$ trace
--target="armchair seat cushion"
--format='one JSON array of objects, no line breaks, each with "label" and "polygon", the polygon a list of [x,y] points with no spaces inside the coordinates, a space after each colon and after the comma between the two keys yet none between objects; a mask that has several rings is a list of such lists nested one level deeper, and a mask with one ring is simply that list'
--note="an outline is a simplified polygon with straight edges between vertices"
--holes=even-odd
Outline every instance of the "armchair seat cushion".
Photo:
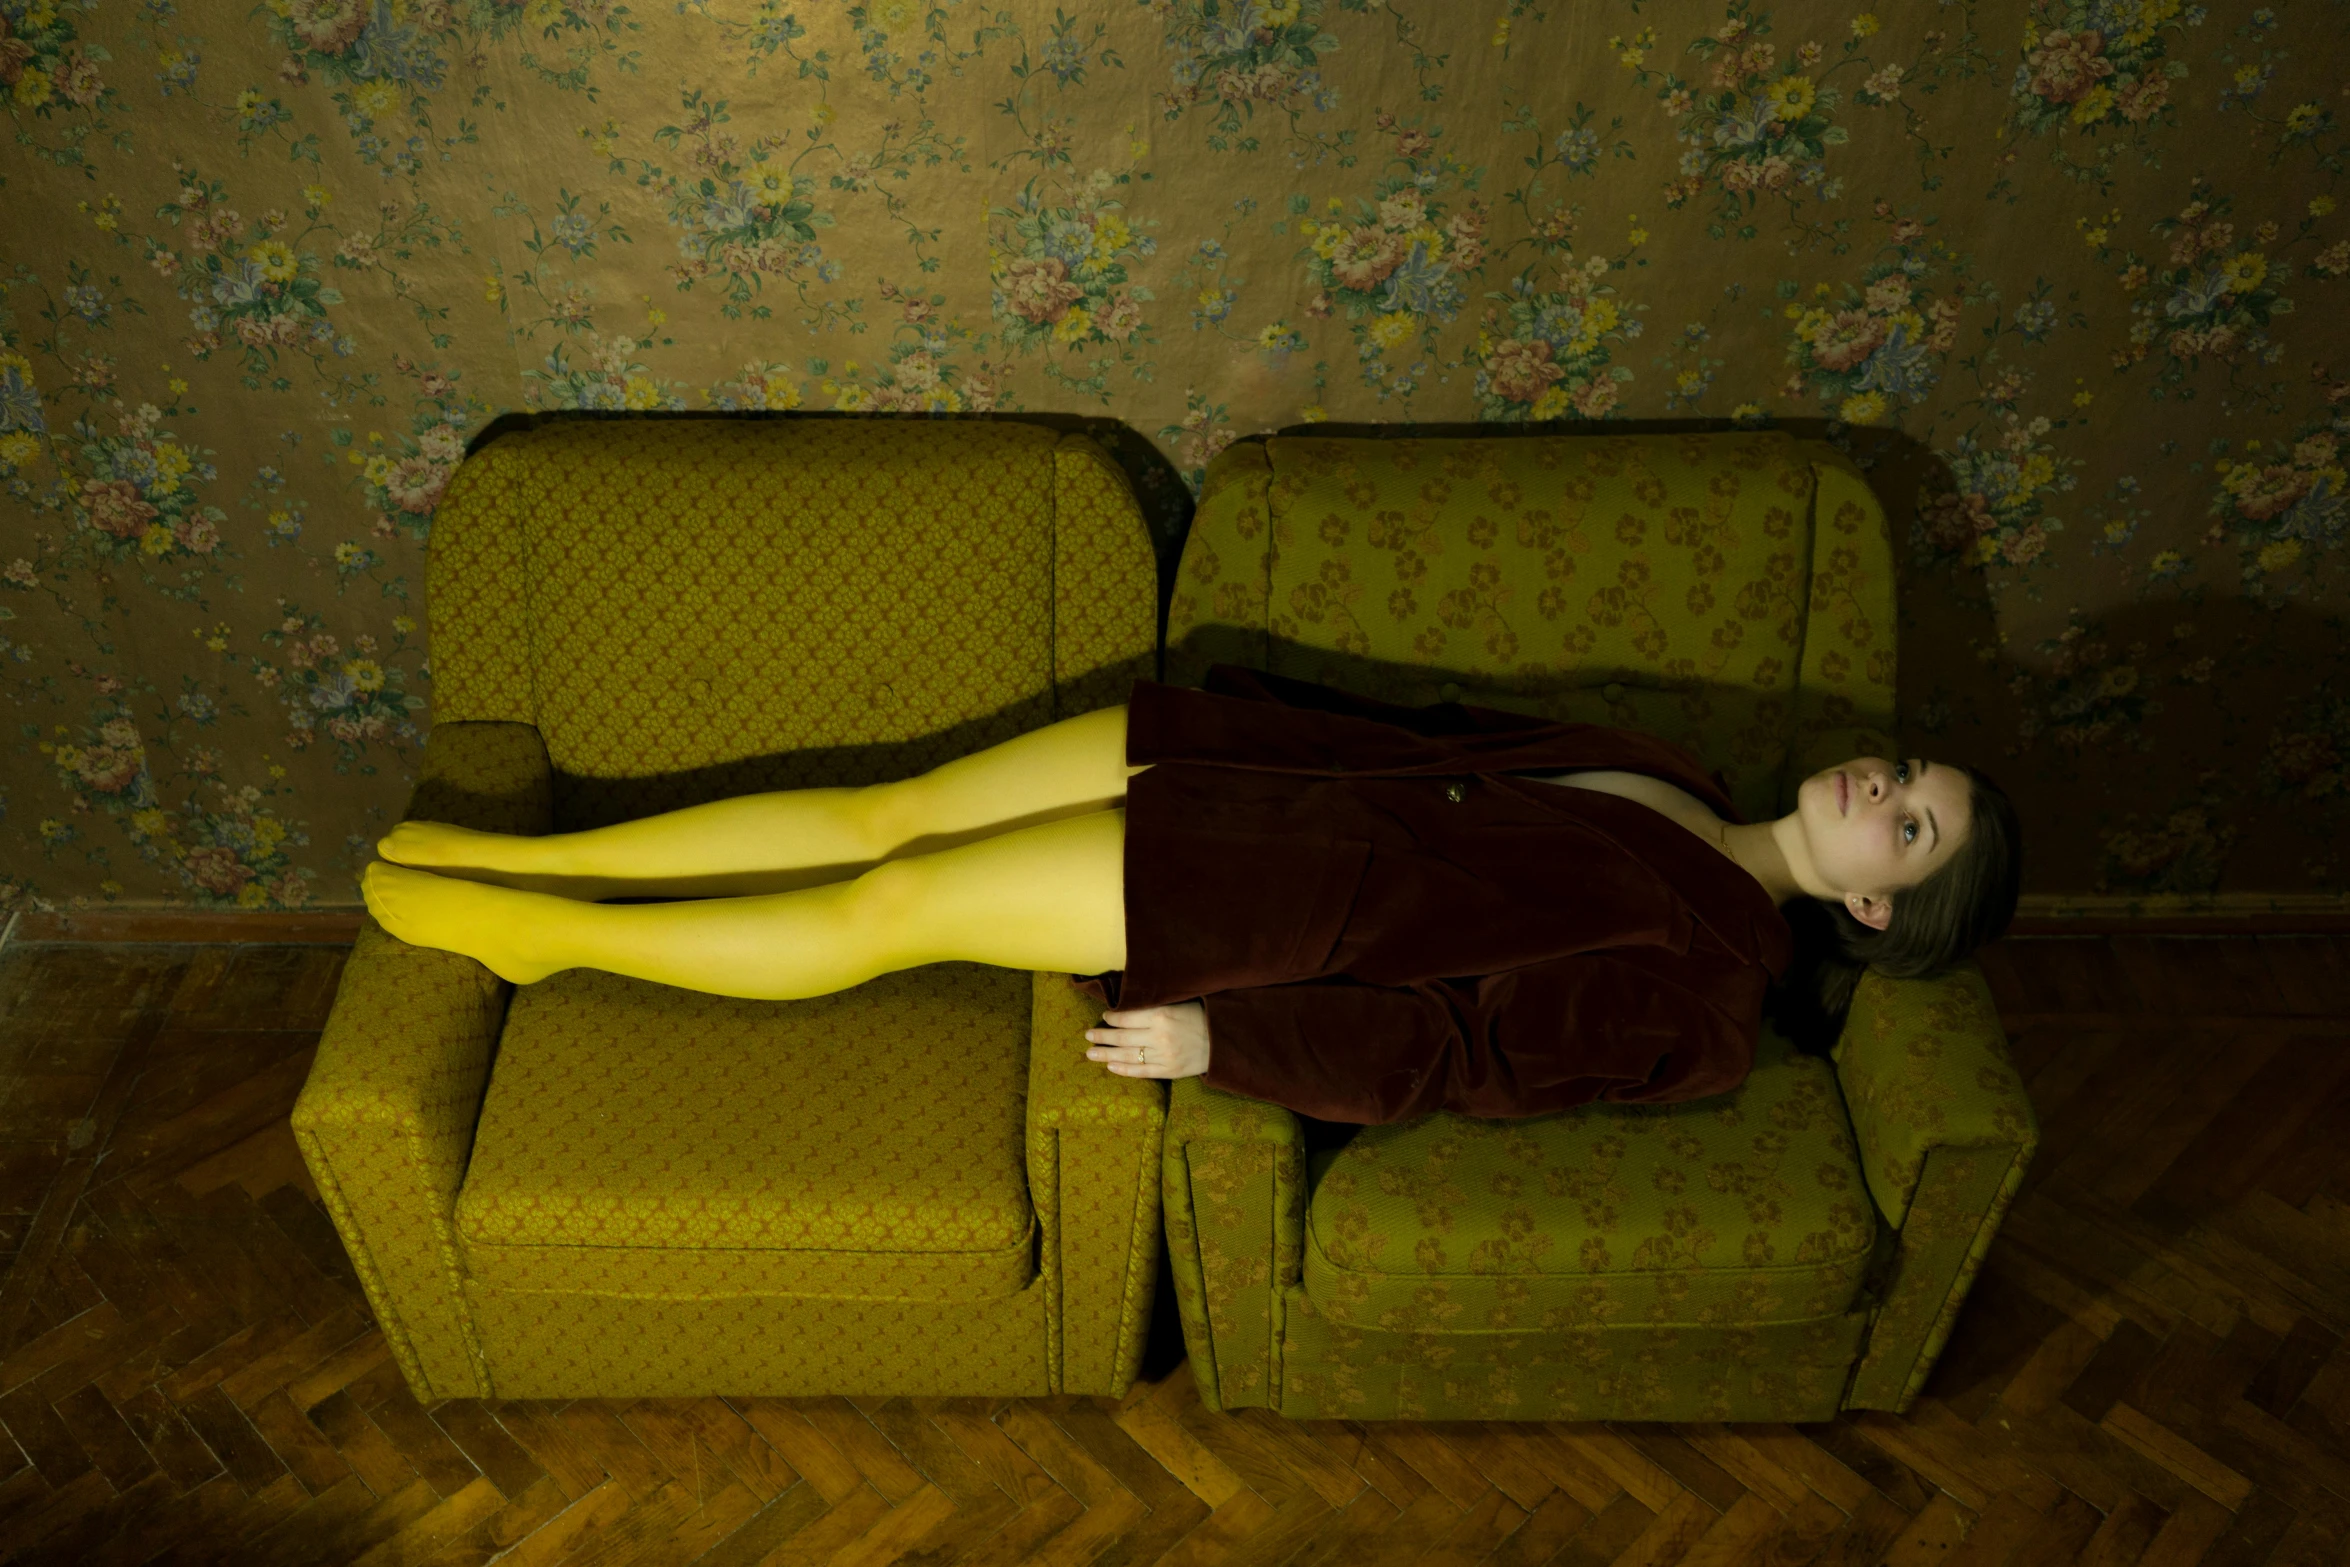
[{"label": "armchair seat cushion", "polygon": [[831,996],[776,1002],[708,995],[580,968],[514,991],[455,1216],[464,1265],[473,1282],[504,1290],[683,1299],[781,1295],[945,1303],[1017,1295],[1036,1275],[1036,1227],[1023,1156],[1031,976],[972,964],[936,964],[891,974]]},{"label": "armchair seat cushion", "polygon": [[1422,1333],[1559,1331],[1617,1326],[1742,1327],[1834,1317],[1853,1308],[1870,1261],[1877,1226],[1833,1068],[1765,1029],[1750,1077],[1728,1094],[1675,1105],[1595,1105],[1526,1120],[1484,1120],[1443,1112],[1407,1122],[1367,1126],[1345,1146],[1313,1157],[1302,1284],[1317,1313],[1351,1327]]}]

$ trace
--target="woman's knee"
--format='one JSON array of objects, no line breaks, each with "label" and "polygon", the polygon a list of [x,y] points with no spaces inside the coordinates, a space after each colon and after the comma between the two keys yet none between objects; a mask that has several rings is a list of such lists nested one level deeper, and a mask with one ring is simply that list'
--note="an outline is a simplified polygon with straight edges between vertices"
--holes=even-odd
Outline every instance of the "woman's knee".
[{"label": "woman's knee", "polygon": [[864,926],[877,951],[890,953],[895,968],[940,961],[977,961],[1006,967],[1093,972],[1123,965],[1123,811],[1112,809],[1002,834],[954,849],[878,863],[852,884],[849,916]]},{"label": "woman's knee", "polygon": [[1144,770],[1125,765],[1126,707],[1122,704],[1061,721],[954,760],[915,777],[870,787],[853,798],[863,831],[879,859],[934,853],[1007,832],[1121,806],[1130,774]]}]

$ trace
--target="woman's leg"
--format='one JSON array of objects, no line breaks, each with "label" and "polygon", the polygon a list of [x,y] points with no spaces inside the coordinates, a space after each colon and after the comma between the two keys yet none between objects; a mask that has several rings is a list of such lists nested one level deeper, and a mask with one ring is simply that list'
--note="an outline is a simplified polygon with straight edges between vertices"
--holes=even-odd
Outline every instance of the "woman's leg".
[{"label": "woman's leg", "polygon": [[1014,830],[943,851],[888,861],[849,881],[778,894],[609,908],[558,896],[453,879],[395,865],[371,864],[361,877],[368,908],[389,933],[410,944],[466,953],[511,982],[528,984],[569,967],[590,967],[686,989],[757,999],[802,999],[853,987],[881,974],[934,962],[970,961],[1017,969],[1086,973],[1124,967],[1123,810],[1111,809]]},{"label": "woman's leg", "polygon": [[1004,832],[1110,808],[1124,799],[1126,778],[1144,769],[1125,765],[1126,707],[1119,705],[1061,721],[909,778],[865,787],[775,791],[721,800],[595,829],[536,837],[484,833],[437,823],[402,822],[377,844],[384,859],[454,877],[593,901],[609,897],[706,897],[769,894],[842,881],[877,863],[946,849]]}]

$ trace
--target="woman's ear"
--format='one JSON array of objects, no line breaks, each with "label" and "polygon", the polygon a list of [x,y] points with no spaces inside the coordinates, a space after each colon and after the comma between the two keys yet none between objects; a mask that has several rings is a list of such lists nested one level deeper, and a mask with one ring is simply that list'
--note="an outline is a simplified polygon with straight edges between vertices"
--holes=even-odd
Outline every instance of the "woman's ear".
[{"label": "woman's ear", "polygon": [[1889,925],[1893,906],[1889,900],[1853,894],[1845,900],[1845,906],[1855,919],[1875,930],[1884,931]]}]

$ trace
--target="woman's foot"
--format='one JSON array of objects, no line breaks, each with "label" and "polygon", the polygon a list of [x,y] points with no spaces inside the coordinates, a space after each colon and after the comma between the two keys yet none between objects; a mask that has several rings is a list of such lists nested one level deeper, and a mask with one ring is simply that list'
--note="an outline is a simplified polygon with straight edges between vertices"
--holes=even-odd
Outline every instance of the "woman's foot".
[{"label": "woman's foot", "polygon": [[591,902],[637,890],[622,880],[563,874],[549,864],[549,840],[536,837],[486,832],[449,824],[408,820],[398,824],[376,844],[377,853],[386,861],[433,872],[437,875]]},{"label": "woman's foot", "polygon": [[565,907],[541,894],[473,883],[392,864],[370,863],[360,877],[366,908],[388,933],[412,945],[452,951],[474,958],[507,982],[526,986],[574,964],[549,962],[543,956],[549,922],[566,917]]}]

